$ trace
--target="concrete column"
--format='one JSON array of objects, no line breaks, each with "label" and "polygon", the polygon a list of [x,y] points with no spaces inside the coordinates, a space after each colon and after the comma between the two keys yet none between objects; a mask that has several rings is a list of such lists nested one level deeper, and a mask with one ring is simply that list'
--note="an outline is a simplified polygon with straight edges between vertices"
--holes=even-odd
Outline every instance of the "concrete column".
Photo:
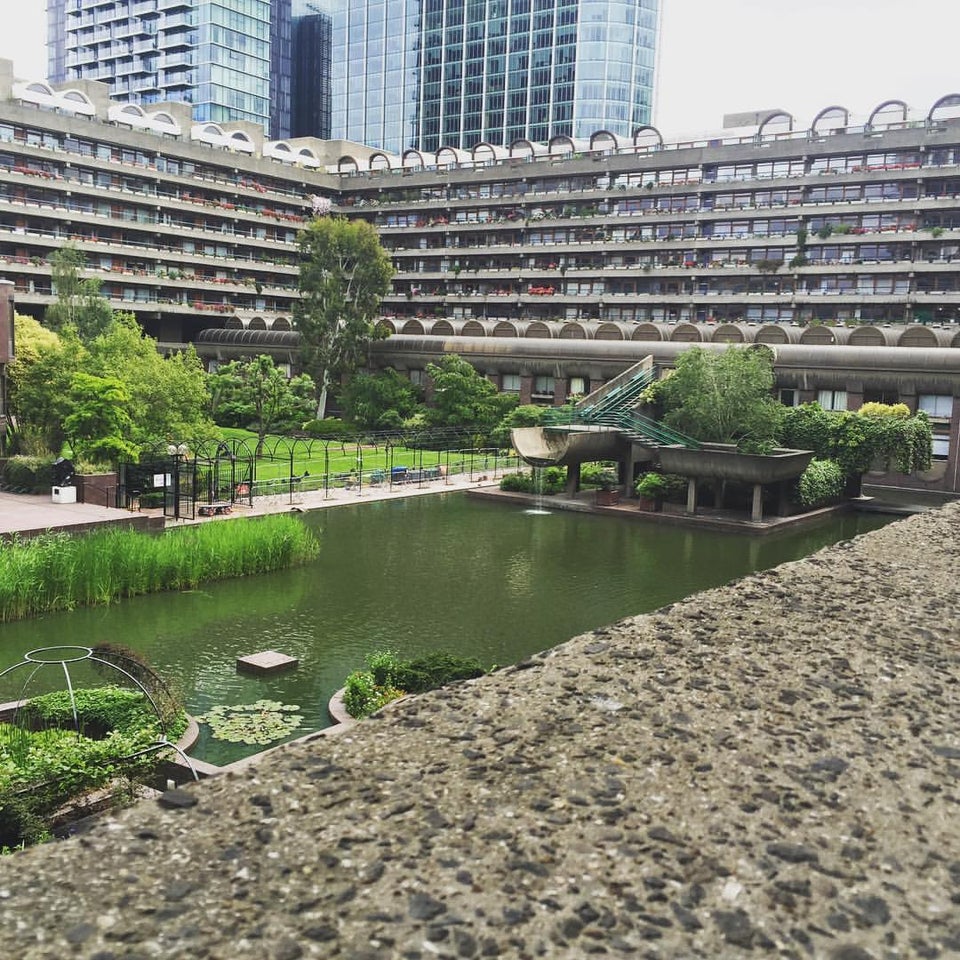
[{"label": "concrete column", "polygon": [[569,379],[566,377],[556,377],[555,382],[553,401],[553,406],[562,406],[566,401],[569,391]]},{"label": "concrete column", "polygon": [[863,403],[863,381],[848,381],[846,386],[847,398],[847,410],[852,411],[859,410]]},{"label": "concrete column", "polygon": [[758,483],[753,485],[753,492],[751,520],[755,522],[762,520],[763,514],[763,485]]},{"label": "concrete column", "polygon": [[953,400],[953,410],[949,427],[948,442],[948,456],[943,485],[944,489],[954,492],[960,492],[960,395],[954,395]]},{"label": "concrete column", "polygon": [[567,472],[567,479],[565,489],[565,494],[569,497],[573,497],[579,489],[579,485],[581,468],[581,464],[576,463],[568,465]]},{"label": "concrete column", "polygon": [[696,513],[697,489],[697,479],[694,477],[688,477],[688,483],[687,496],[686,513],[693,515]]},{"label": "concrete column", "polygon": [[521,375],[520,380],[520,384],[519,401],[520,405],[527,405],[532,403],[532,399],[534,379],[533,375]]}]

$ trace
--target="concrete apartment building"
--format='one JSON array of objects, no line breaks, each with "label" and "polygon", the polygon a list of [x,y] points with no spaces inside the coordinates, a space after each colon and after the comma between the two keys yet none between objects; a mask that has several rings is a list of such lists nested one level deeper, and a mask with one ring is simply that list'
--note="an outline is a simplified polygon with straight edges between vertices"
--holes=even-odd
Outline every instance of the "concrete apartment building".
[{"label": "concrete apartment building", "polygon": [[663,143],[655,128],[643,127],[624,140],[601,130],[584,142],[560,136],[543,145],[521,140],[509,145],[391,154],[343,141],[267,140],[258,124],[194,123],[185,104],[136,105],[113,102],[99,83],[51,85],[14,79],[10,62],[0,62],[0,278],[13,282],[17,311],[40,317],[54,298],[48,256],[68,242],[80,249],[115,309],[129,310],[167,350],[192,342],[208,363],[264,351],[295,368],[298,338],[290,323],[297,282],[296,232],[315,212],[365,218],[375,224],[397,270],[382,320],[395,334],[376,346],[371,358],[421,380],[426,363],[445,352],[459,352],[499,385],[529,401],[551,403],[599,384],[648,353],[664,366],[691,343],[762,342],[775,348],[782,400],[853,409],[867,399],[902,400],[935,416],[941,485],[960,492],[956,452],[960,366],[960,95],[945,96],[917,119],[899,102],[880,104],[866,126],[853,127],[840,107],[825,111],[803,130],[781,117],[762,117],[750,132],[684,143]]}]

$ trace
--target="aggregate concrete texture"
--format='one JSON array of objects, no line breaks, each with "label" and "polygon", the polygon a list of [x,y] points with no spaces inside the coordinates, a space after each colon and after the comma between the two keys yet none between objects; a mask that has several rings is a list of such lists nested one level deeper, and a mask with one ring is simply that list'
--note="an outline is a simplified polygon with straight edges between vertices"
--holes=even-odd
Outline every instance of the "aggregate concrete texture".
[{"label": "aggregate concrete texture", "polygon": [[509,669],[398,703],[337,736],[276,751],[242,773],[225,775],[127,810],[83,836],[0,859],[0,956],[25,960],[179,958],[294,960],[301,958],[580,958],[594,956],[661,958],[783,957],[846,960],[955,956],[960,952],[960,513],[959,503],[903,520],[815,555],[579,637]]}]

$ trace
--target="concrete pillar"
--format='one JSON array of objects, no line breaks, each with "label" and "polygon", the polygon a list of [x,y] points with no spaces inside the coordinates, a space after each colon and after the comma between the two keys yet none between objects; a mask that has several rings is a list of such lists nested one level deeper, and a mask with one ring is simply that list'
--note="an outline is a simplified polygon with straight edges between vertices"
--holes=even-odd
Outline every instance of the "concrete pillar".
[{"label": "concrete pillar", "polygon": [[753,486],[753,493],[751,519],[754,522],[759,522],[763,516],[763,485],[756,482]]},{"label": "concrete pillar", "polygon": [[534,380],[532,375],[526,374],[520,376],[520,384],[519,401],[520,405],[527,405],[532,403],[532,399]]},{"label": "concrete pillar", "polygon": [[945,489],[954,492],[960,492],[960,395],[954,395],[953,400],[953,409],[949,427],[948,442],[948,457],[943,484]]},{"label": "concrete pillar", "polygon": [[572,497],[577,493],[579,486],[581,468],[581,464],[576,463],[568,465],[567,472],[567,479],[565,489],[565,493],[568,497]]},{"label": "concrete pillar", "polygon": [[556,377],[555,381],[553,401],[553,406],[561,406],[565,404],[569,391],[569,379],[566,377]]},{"label": "concrete pillar", "polygon": [[858,410],[863,404],[863,381],[848,381],[846,386],[847,400],[847,410],[852,411]]},{"label": "concrete pillar", "polygon": [[689,476],[688,481],[686,513],[692,515],[696,513],[697,491],[697,479]]}]

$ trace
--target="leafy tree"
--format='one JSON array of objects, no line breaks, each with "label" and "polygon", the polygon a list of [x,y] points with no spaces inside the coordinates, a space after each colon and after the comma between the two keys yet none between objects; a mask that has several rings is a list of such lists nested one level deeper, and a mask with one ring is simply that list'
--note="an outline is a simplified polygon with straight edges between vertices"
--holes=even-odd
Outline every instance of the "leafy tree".
[{"label": "leafy tree", "polygon": [[325,418],[328,391],[341,377],[355,370],[363,357],[366,346],[372,339],[385,335],[375,327],[381,298],[388,292],[393,269],[373,227],[365,221],[351,221],[341,218],[317,217],[299,234],[300,262],[299,283],[300,298],[293,308],[295,325],[301,335],[302,367],[314,379],[317,391],[317,419]]},{"label": "leafy tree", "polygon": [[53,285],[57,295],[57,302],[49,306],[45,315],[46,326],[60,332],[68,326],[74,328],[82,341],[89,341],[105,331],[112,321],[112,310],[108,300],[101,295],[102,281],[98,278],[80,278],[80,271],[85,264],[85,258],[79,250],[69,244],[50,255],[50,262]]},{"label": "leafy tree", "polygon": [[70,394],[71,412],[64,418],[64,430],[74,456],[92,462],[115,462],[123,458],[135,459],[139,451],[128,439],[131,430],[132,420],[126,408],[131,399],[124,384],[116,378],[97,377],[79,371],[72,378]]},{"label": "leafy tree", "polygon": [[694,347],[677,357],[675,372],[649,389],[645,398],[661,405],[663,422],[668,426],[702,441],[737,444],[748,449],[762,449],[772,446],[784,408],[772,397],[774,382],[773,359],[769,351],[731,347],[722,353],[710,353]]},{"label": "leafy tree", "polygon": [[110,329],[89,344],[90,362],[85,369],[92,375],[117,378],[126,386],[130,399],[128,409],[132,420],[131,441],[141,448],[161,440],[211,437],[217,432],[208,412],[207,376],[193,346],[165,357],[160,353],[153,338],[146,336],[131,314],[117,313]]},{"label": "leafy tree", "polygon": [[428,364],[427,371],[433,384],[432,404],[426,411],[427,422],[433,426],[451,426],[465,428],[480,436],[487,437],[495,427],[518,402],[517,397],[509,394],[501,394],[491,382],[477,372],[467,361],[456,355],[451,354],[442,358],[437,364]]},{"label": "leafy tree", "polygon": [[214,416],[221,425],[243,427],[257,432],[259,450],[266,435],[272,432],[288,432],[298,427],[313,414],[314,383],[308,376],[304,375],[288,380],[269,355],[261,355],[251,359],[232,362],[221,367],[209,380]]},{"label": "leafy tree", "polygon": [[398,429],[419,411],[423,400],[423,390],[391,367],[377,374],[360,373],[353,376],[343,389],[341,400],[345,416],[358,428],[368,430]]},{"label": "leafy tree", "polygon": [[88,360],[87,352],[73,331],[67,329],[62,337],[44,328],[34,318],[17,316],[15,322],[15,357],[8,367],[11,408],[17,423],[17,442],[21,453],[58,454],[65,438],[63,423],[70,410],[70,386],[73,375],[81,369]]},{"label": "leafy tree", "polygon": [[516,407],[508,412],[494,429],[491,436],[491,441],[500,447],[509,447],[511,442],[511,430],[514,428],[533,427],[541,425],[546,408],[532,404],[525,404]]}]

